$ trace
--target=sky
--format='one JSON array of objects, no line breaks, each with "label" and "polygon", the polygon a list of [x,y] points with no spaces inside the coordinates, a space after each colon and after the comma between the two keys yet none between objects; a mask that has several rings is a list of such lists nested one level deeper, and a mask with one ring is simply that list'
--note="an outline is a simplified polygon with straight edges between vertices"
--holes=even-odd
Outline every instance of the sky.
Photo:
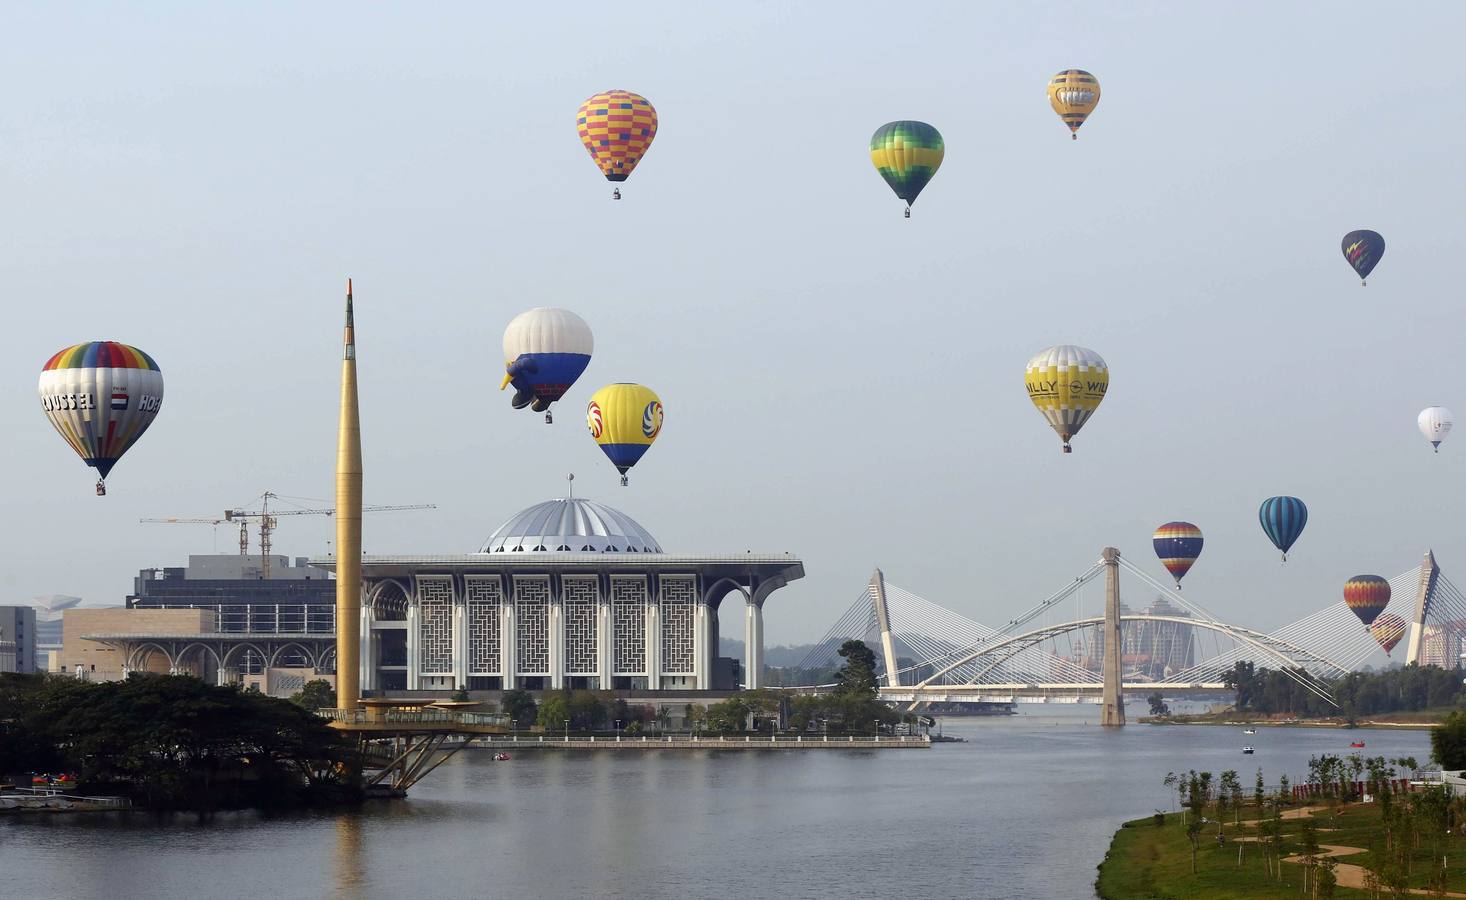
[{"label": "sky", "polygon": [[[1433,456],[1414,419],[1427,404],[1466,409],[1460,359],[1461,168],[1466,123],[1450,110],[1466,78],[1457,60],[1466,11],[1460,4],[929,4],[893,19],[886,4],[330,4],[8,4],[0,41],[0,423],[1,603],[57,592],[120,604],[137,570],[235,546],[227,529],[139,524],[144,516],[212,516],[273,490],[304,506],[331,506],[344,280],[355,279],[367,503],[436,503],[436,510],[368,515],[367,553],[470,552],[516,510],[575,488],[640,520],[669,552],[790,551],[804,559],[808,577],[775,594],[765,610],[770,644],[817,640],[880,566],[891,582],[978,620],[999,625],[1085,571],[1107,544],[1163,576],[1149,544],[1155,526],[1179,518],[1201,526],[1206,547],[1185,592],[1230,622],[1271,629],[1336,601],[1349,575],[1404,573],[1432,546],[1446,574],[1466,585],[1466,542],[1456,513],[1466,436]],[[108,497],[47,422],[35,391],[40,366],[60,347],[102,338],[138,345],[158,360],[167,383],[161,416],[110,476]],[[596,356],[549,426],[499,392],[502,327],[519,311],[544,304],[577,310],[595,331]],[[1022,387],[1027,358],[1059,342],[1093,347],[1110,365],[1109,396],[1066,456]],[[580,144],[572,121],[582,99],[611,87],[638,91],[658,108],[660,132],[617,202]],[[664,431],[624,488],[583,427],[583,405],[597,386],[619,380],[651,385],[667,408]],[[868,137],[882,122],[910,117],[938,127],[947,157],[908,219],[869,161]],[[1047,78],[1070,66],[1094,72],[1104,96],[1076,142],[1047,105]],[[1274,493],[1305,498],[1311,521],[1285,567],[1258,527],[1257,505]],[[1339,253],[1343,233],[1378,229],[1389,248],[1364,289]],[[298,557],[327,552],[329,518],[282,519],[275,551]]]}]

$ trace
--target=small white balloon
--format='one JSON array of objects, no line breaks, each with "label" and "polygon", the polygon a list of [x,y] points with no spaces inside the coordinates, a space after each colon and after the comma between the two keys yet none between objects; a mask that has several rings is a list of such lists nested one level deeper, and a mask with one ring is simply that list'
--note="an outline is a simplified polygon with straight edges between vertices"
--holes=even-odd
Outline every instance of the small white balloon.
[{"label": "small white balloon", "polygon": [[1417,423],[1421,432],[1438,452],[1439,444],[1446,439],[1451,432],[1454,422],[1453,414],[1448,409],[1438,406],[1431,406],[1423,410],[1418,416]]}]

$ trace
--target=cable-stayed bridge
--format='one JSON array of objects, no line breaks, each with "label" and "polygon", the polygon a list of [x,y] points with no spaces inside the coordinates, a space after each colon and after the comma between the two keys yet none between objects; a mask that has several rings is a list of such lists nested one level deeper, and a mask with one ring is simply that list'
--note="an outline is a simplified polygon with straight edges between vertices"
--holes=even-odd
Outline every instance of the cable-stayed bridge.
[{"label": "cable-stayed bridge", "polygon": [[[1370,663],[1387,662],[1379,644],[1342,600],[1268,633],[1228,623],[1107,547],[1100,559],[1066,585],[998,628],[987,626],[889,583],[879,570],[798,668],[817,671],[841,665],[837,650],[846,639],[858,638],[877,648],[883,698],[915,706],[933,702],[1101,702],[1106,724],[1123,724],[1123,692],[1201,693],[1225,690],[1224,676],[1240,661],[1285,672],[1307,690],[1332,703],[1327,682]],[[1447,579],[1429,551],[1420,565],[1391,579],[1391,601],[1375,622],[1396,622],[1405,661],[1454,667],[1466,645],[1466,596]],[[1127,574],[1127,594],[1156,597],[1144,611],[1131,611],[1120,600],[1120,572]]]}]

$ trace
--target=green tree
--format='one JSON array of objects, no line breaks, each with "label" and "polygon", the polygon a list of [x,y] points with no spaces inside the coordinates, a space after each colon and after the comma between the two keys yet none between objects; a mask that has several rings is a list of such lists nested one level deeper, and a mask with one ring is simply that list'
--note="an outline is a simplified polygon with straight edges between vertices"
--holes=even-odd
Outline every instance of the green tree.
[{"label": "green tree", "polygon": [[465,686],[460,685],[456,691],[452,694],[450,699],[455,702],[467,702],[471,700],[470,696]]},{"label": "green tree", "polygon": [[1458,710],[1450,713],[1442,723],[1432,728],[1430,737],[1432,757],[1444,770],[1454,771],[1466,769],[1466,712]]},{"label": "green tree", "polygon": [[875,670],[876,666],[876,656],[862,640],[852,639],[844,642],[837,653],[847,661],[838,672],[836,693],[874,698],[878,692],[878,682]]},{"label": "green tree", "polygon": [[533,696],[527,691],[519,689],[512,689],[504,692],[500,702],[502,712],[509,716],[512,722],[522,728],[535,723],[537,717],[537,705]]},{"label": "green tree", "polygon": [[567,729],[567,722],[571,721],[570,704],[565,693],[557,693],[552,695],[544,697],[538,706],[537,717],[537,724],[542,726],[548,731],[563,730]]},{"label": "green tree", "polygon": [[305,709],[312,710],[324,708],[335,708],[337,704],[336,693],[330,682],[324,679],[316,679],[305,682],[301,690],[289,696],[289,701]]},{"label": "green tree", "polygon": [[749,708],[740,696],[736,695],[723,701],[711,705],[707,708],[706,719],[708,730],[724,734],[741,732],[745,729]]},{"label": "green tree", "polygon": [[1150,715],[1158,717],[1166,717],[1170,716],[1170,710],[1162,695],[1158,692],[1155,692],[1146,697],[1149,704]]}]

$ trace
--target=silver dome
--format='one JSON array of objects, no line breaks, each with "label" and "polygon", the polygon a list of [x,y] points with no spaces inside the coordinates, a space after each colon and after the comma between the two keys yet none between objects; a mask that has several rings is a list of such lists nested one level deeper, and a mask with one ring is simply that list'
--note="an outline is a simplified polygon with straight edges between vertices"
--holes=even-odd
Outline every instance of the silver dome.
[{"label": "silver dome", "polygon": [[525,552],[618,552],[663,553],[656,539],[633,519],[623,513],[594,501],[578,498],[562,499],[544,502],[523,510],[502,525],[490,536],[481,549],[480,553]]}]

